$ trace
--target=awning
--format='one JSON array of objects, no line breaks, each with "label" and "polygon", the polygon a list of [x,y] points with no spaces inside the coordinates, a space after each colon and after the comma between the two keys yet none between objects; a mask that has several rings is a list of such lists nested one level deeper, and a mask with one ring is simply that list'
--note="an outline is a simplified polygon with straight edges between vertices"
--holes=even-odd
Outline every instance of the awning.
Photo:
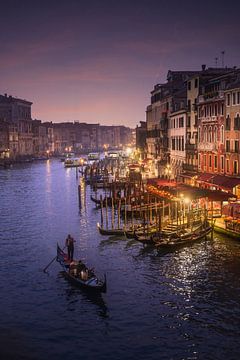
[{"label": "awning", "polygon": [[233,190],[232,189],[235,187],[239,185],[240,185],[240,178],[229,178],[225,177],[224,179],[225,179],[223,183],[223,187]]},{"label": "awning", "polygon": [[197,181],[204,182],[210,182],[210,181],[214,176],[214,174],[204,173],[199,175],[198,176]]}]

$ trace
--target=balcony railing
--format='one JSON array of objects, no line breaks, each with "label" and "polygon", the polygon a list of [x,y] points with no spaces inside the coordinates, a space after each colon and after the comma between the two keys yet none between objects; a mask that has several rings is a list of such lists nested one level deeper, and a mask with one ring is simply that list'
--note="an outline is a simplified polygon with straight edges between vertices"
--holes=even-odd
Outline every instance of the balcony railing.
[{"label": "balcony railing", "polygon": [[198,150],[202,151],[206,150],[204,151],[215,151],[217,148],[217,144],[208,142],[199,142],[198,145]]},{"label": "balcony railing", "polygon": [[198,167],[197,165],[187,164],[183,164],[183,170],[186,171],[190,171],[197,172],[198,168]]},{"label": "balcony railing", "polygon": [[209,92],[199,96],[198,99],[198,103],[202,103],[208,101],[216,100],[220,99],[224,99],[224,91],[222,90],[218,90],[220,91],[215,91]]}]

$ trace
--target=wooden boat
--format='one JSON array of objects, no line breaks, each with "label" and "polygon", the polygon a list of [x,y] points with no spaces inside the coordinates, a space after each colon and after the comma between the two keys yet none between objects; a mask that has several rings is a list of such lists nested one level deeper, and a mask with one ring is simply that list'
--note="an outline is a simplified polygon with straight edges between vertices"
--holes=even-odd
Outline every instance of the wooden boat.
[{"label": "wooden boat", "polygon": [[104,277],[104,281],[97,278],[94,273],[93,269],[88,269],[85,264],[81,261],[73,260],[71,263],[66,253],[62,250],[57,243],[57,255],[56,260],[59,262],[63,269],[63,273],[64,277],[68,280],[74,285],[92,292],[98,292],[106,293],[107,288],[106,283],[106,274]]},{"label": "wooden boat", "polygon": [[[101,205],[101,200],[99,199],[94,198],[92,195],[90,197],[92,201],[100,207]],[[112,199],[111,197],[107,197],[107,205],[110,206],[112,205]],[[106,198],[104,198],[103,197],[102,202],[103,207],[106,207]]]},{"label": "wooden boat", "polygon": [[80,165],[80,160],[78,159],[73,159],[69,158],[65,160],[64,163],[64,167],[66,168],[79,167]]},{"label": "wooden boat", "polygon": [[106,236],[123,236],[125,234],[125,230],[121,228],[122,229],[104,229],[103,226],[102,228],[98,222],[97,226],[100,234]]},{"label": "wooden boat", "polygon": [[154,239],[154,244],[158,249],[169,250],[169,249],[187,245],[191,244],[200,240],[204,238],[213,230],[212,226],[207,226],[207,227],[201,230],[199,230],[178,236],[162,237],[163,238],[159,237],[156,241],[156,239]]}]

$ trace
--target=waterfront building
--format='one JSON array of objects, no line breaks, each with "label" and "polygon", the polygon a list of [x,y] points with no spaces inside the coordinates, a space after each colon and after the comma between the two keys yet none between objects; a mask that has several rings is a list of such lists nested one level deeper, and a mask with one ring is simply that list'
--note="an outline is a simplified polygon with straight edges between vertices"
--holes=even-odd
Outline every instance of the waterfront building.
[{"label": "waterfront building", "polygon": [[225,116],[225,95],[224,91],[227,85],[231,80],[234,75],[234,72],[229,72],[225,74],[211,79],[205,84],[202,94],[198,98],[198,140],[199,138],[198,147],[198,170],[201,172],[206,172],[212,174],[225,174]]},{"label": "waterfront building", "polygon": [[147,132],[147,137],[146,141],[147,145],[147,156],[152,159],[151,167],[153,175],[160,177],[166,176],[166,170],[168,173],[168,166],[170,162],[170,152],[171,150],[169,138],[169,132],[170,114],[182,108],[182,101],[186,101],[186,81],[197,72],[195,71],[169,71],[167,75],[167,82],[164,84],[159,84],[155,85],[153,90],[151,93],[151,104],[147,106],[146,112]]},{"label": "waterfront building", "polygon": [[236,74],[236,78],[226,87],[225,94],[226,111],[225,122],[225,150],[226,154],[225,159],[225,174],[235,176],[240,176],[240,70]]},{"label": "waterfront building", "polygon": [[208,81],[221,75],[228,73],[234,69],[228,68],[206,68],[206,65],[202,65],[202,70],[192,76],[187,82],[187,114],[186,137],[186,162],[183,167],[183,169],[186,173],[186,177],[194,176],[198,171],[198,128],[199,124],[198,113],[198,99],[205,91],[205,86],[207,85]]},{"label": "waterfront building", "polygon": [[185,148],[186,140],[186,125],[187,113],[185,108],[177,111],[172,112],[170,116],[169,137],[170,158],[171,172],[169,172],[169,178],[178,179],[183,170],[183,166],[186,161],[186,146]]},{"label": "waterfront building", "polygon": [[0,159],[8,158],[10,156],[9,149],[9,127],[7,121],[1,120],[0,121]]},{"label": "waterfront building", "polygon": [[33,137],[32,130],[31,111],[31,107],[32,103],[28,101],[14,97],[6,95],[0,95],[0,118],[8,122],[9,124],[9,142],[10,156],[13,158],[32,155],[33,153]]}]

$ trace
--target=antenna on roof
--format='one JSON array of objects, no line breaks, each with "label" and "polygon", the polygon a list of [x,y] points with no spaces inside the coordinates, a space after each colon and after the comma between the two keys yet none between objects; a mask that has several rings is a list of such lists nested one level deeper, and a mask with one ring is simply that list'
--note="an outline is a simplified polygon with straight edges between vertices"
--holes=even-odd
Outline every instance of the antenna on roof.
[{"label": "antenna on roof", "polygon": [[218,65],[218,57],[216,57],[215,60],[215,66],[217,69]]},{"label": "antenna on roof", "polygon": [[224,68],[224,61],[225,51],[223,51],[221,52],[222,58],[222,68]]}]

